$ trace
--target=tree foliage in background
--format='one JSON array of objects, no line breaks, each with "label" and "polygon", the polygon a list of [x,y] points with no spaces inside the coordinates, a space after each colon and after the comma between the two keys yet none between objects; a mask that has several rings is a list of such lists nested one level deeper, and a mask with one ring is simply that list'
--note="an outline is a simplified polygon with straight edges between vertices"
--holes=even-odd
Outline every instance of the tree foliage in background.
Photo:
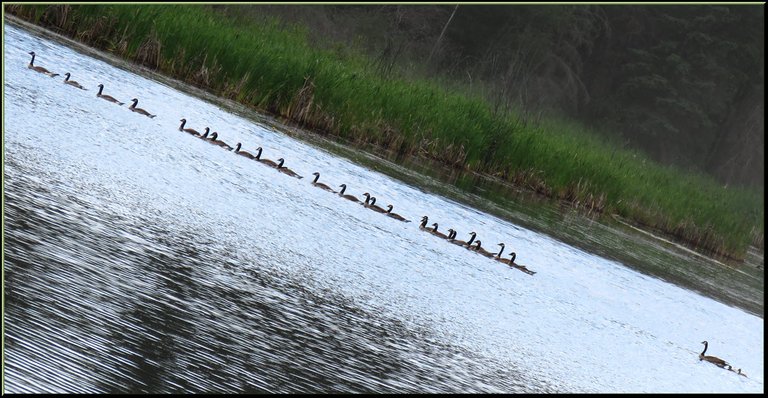
[{"label": "tree foliage in background", "polygon": [[304,24],[319,37],[360,47],[373,56],[381,73],[442,75],[445,80],[491,98],[502,108],[513,108],[535,121],[543,114],[567,116],[590,126],[615,143],[643,150],[660,162],[712,174],[726,184],[763,186],[764,172],[764,60],[764,10],[762,5],[466,5],[456,5],[298,6],[219,6],[222,10],[250,16],[276,15],[285,20]]}]

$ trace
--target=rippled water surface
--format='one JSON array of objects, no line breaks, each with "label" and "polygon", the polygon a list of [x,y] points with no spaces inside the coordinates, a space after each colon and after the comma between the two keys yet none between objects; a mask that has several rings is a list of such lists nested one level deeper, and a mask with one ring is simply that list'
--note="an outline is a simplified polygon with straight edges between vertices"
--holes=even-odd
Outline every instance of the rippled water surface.
[{"label": "rippled water surface", "polygon": [[[4,28],[4,164],[5,392],[607,392],[763,392],[763,319],[474,209],[398,181],[168,87],[6,24]],[[465,241],[473,230],[491,251],[501,241],[537,274],[532,277],[418,230],[418,220],[425,214],[443,230],[454,228]],[[304,179],[295,179],[176,130],[182,117],[197,131],[209,125],[226,142],[252,152],[261,145],[265,159],[281,158]],[[413,222],[401,223],[310,185],[315,170],[332,188],[344,183],[357,198],[367,191]],[[31,50],[37,52],[36,64],[72,77],[90,90],[81,91],[26,68]],[[724,358],[750,375],[747,379],[698,360],[702,339],[710,342],[709,354]],[[95,97],[99,82],[105,85],[104,92],[127,103],[136,96],[140,107],[158,115],[152,120]]]}]

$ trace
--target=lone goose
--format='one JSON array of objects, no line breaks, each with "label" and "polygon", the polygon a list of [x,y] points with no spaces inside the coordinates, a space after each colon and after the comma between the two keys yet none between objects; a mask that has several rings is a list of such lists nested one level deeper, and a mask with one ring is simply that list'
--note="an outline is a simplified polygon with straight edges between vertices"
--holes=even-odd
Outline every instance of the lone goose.
[{"label": "lone goose", "polygon": [[388,208],[386,213],[387,215],[388,216],[395,219],[406,222],[411,222],[400,215],[396,213],[392,213],[393,205],[390,204],[386,207]]},{"label": "lone goose", "polygon": [[110,102],[111,102],[115,103],[119,105],[123,105],[124,103],[117,100],[113,97],[108,95],[102,95],[102,93],[104,86],[103,84],[98,84],[99,90],[97,94],[97,97],[101,98]]},{"label": "lone goose", "polygon": [[481,243],[483,243],[479,240],[478,240],[476,241],[475,242],[476,246],[472,247],[473,246],[469,246],[468,249],[476,252],[480,254],[489,258],[493,258],[494,254],[489,252],[481,247]]},{"label": "lone goose", "polygon": [[462,240],[456,240],[455,238],[457,234],[456,230],[450,229],[449,230],[449,242],[463,247],[467,247],[471,245],[476,237],[476,233],[472,232],[470,233],[471,237],[469,241],[467,242],[466,242]]},{"label": "lone goose", "polygon": [[284,160],[283,158],[278,158],[278,163],[276,167],[279,171],[290,176],[295,177],[300,179],[304,177],[299,175],[292,170],[288,168],[283,166]]},{"label": "lone goose", "polygon": [[64,79],[64,83],[83,90],[87,90],[77,82],[72,80],[68,80],[70,79],[70,73],[68,72],[66,73],[65,74],[66,78]]},{"label": "lone goose", "polygon": [[533,275],[537,272],[529,270],[525,265],[517,264],[515,262],[516,257],[516,253],[515,252],[511,252],[510,256],[512,258],[508,259],[497,258],[497,261],[499,261],[521,271],[526,273],[530,275]]},{"label": "lone goose", "polygon": [[343,194],[346,189],[346,184],[342,184],[338,187],[342,188],[338,194],[343,198],[344,198],[348,200],[353,201],[357,203],[361,203],[359,199],[352,195],[347,194]]},{"label": "lone goose", "polygon": [[33,70],[47,75],[50,77],[54,77],[59,75],[60,74],[49,72],[46,68],[39,66],[35,66],[33,65],[36,53],[33,51],[28,53],[28,54],[32,55],[32,58],[29,64],[28,63],[28,68]]},{"label": "lone goose", "polygon": [[[187,120],[183,118],[184,119],[180,119],[181,124],[179,128],[179,131],[186,132],[195,136],[200,137],[201,135],[197,130],[190,128],[184,128],[185,124],[186,124]],[[208,126],[206,127],[206,134],[209,130]]]},{"label": "lone goose", "polygon": [[375,198],[370,196],[370,194],[366,192],[362,195],[366,197],[366,199],[363,205],[365,207],[378,212],[382,213],[386,213],[386,211],[382,208],[376,205],[375,204]]},{"label": "lone goose", "polygon": [[702,344],[704,344],[704,349],[699,356],[700,361],[704,360],[724,369],[726,366],[730,366],[726,361],[717,357],[713,356],[708,356],[704,355],[708,348],[708,342],[703,340]]},{"label": "lone goose", "polygon": [[141,108],[137,108],[136,106],[138,102],[138,99],[134,98],[131,101],[134,103],[128,108],[132,111],[149,117],[149,118],[153,118],[157,116],[152,114]]},{"label": "lone goose", "polygon": [[241,145],[242,144],[238,142],[234,151],[235,154],[243,156],[249,159],[255,159],[255,156],[250,153],[246,151],[240,151]]},{"label": "lone goose", "polygon": [[317,182],[320,176],[319,172],[315,172],[311,174],[315,175],[315,177],[311,184],[317,187],[328,191],[334,193],[336,193],[336,191],[332,190],[330,187],[325,184]]},{"label": "lone goose", "polygon": [[213,132],[209,138],[205,140],[212,144],[219,146],[227,150],[231,151],[234,149],[233,148],[224,142],[220,140],[217,140],[218,136],[217,132]]},{"label": "lone goose", "polygon": [[256,151],[255,159],[263,164],[268,166],[277,168],[277,163],[269,159],[261,159],[260,157],[262,153],[262,148],[258,147]]},{"label": "lone goose", "polygon": [[438,223],[434,223],[432,224],[433,228],[432,230],[427,230],[432,234],[444,239],[449,239],[447,235],[443,234],[443,233],[438,231]]}]

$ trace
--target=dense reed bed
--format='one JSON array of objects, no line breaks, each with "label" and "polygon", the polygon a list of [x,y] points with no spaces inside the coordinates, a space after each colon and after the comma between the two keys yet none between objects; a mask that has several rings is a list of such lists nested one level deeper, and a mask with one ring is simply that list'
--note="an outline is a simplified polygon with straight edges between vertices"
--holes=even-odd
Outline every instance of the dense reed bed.
[{"label": "dense reed bed", "polygon": [[402,156],[424,156],[450,166],[495,176],[554,198],[565,200],[588,212],[598,214],[618,214],[634,222],[663,231],[692,246],[717,255],[741,259],[751,243],[763,248],[764,191],[722,187],[710,178],[658,165],[639,153],[618,149],[578,126],[560,121],[543,121],[532,126],[512,112],[496,112],[487,100],[446,88],[433,81],[381,76],[373,66],[374,62],[344,47],[322,49],[311,45],[300,27],[282,28],[279,23],[261,24],[224,17],[201,5],[5,5],[6,12],[189,83],[263,111],[283,116],[320,134],[339,137],[350,143],[376,145]]}]

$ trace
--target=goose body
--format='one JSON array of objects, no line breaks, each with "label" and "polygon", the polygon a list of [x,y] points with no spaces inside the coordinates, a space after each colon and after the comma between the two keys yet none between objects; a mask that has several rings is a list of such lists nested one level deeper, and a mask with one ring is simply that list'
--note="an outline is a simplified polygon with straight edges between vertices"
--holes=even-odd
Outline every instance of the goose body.
[{"label": "goose body", "polygon": [[448,240],[452,243],[463,247],[467,247],[471,245],[476,237],[476,233],[474,232],[470,233],[471,237],[468,243],[462,240],[456,240],[455,238],[457,234],[456,230],[450,229],[449,228],[449,233]]},{"label": "goose body", "polygon": [[433,229],[428,231],[434,235],[447,240],[448,238],[448,236],[438,231],[438,223],[432,223]]},{"label": "goose body", "polygon": [[213,132],[210,137],[210,138],[207,139],[208,142],[214,145],[216,145],[228,150],[233,150],[233,148],[224,142],[220,140],[217,140],[218,136],[218,132]]},{"label": "goose body", "polygon": [[28,68],[37,72],[45,74],[51,77],[59,76],[59,74],[50,72],[46,68],[39,66],[35,66],[34,63],[35,55],[36,55],[34,51],[28,53],[33,57],[28,65]]},{"label": "goose body", "polygon": [[[187,121],[186,119],[182,119],[180,120],[181,124],[179,128],[179,131],[184,132],[200,137],[201,135],[197,130],[189,128],[184,128],[185,125]],[[209,129],[207,126],[206,129],[206,133],[207,133]]]},{"label": "goose body", "polygon": [[235,148],[234,151],[235,154],[243,156],[250,159],[255,159],[255,156],[250,153],[246,151],[240,151],[241,145],[241,143],[237,143]]},{"label": "goose body", "polygon": [[320,176],[319,172],[315,172],[312,174],[316,176],[315,177],[311,184],[317,187],[328,191],[333,193],[337,192],[333,190],[327,185],[322,183],[318,183],[319,176]]},{"label": "goose body", "polygon": [[123,105],[124,103],[117,100],[113,97],[108,95],[103,95],[102,93],[104,86],[103,84],[99,84],[98,87],[99,87],[99,91],[97,93],[97,97],[101,98],[110,102],[111,102],[115,103],[119,105]]},{"label": "goose body", "polygon": [[262,153],[262,148],[258,147],[256,151],[255,160],[259,161],[261,163],[270,167],[274,167],[277,168],[277,163],[269,159],[264,159],[260,158],[260,157]]},{"label": "goose body", "polygon": [[346,189],[346,184],[342,184],[338,187],[342,188],[338,193],[341,197],[354,202],[361,203],[359,199],[352,195],[347,194],[343,194]]},{"label": "goose body", "polygon": [[509,259],[505,259],[498,257],[496,260],[508,265],[513,268],[517,269],[530,275],[533,275],[537,272],[529,270],[525,265],[523,265],[515,263],[516,256],[516,252],[511,252],[513,253],[510,253],[511,258]]},{"label": "goose body", "polygon": [[469,246],[468,249],[476,252],[480,254],[489,258],[493,258],[494,254],[489,252],[483,248],[481,246],[482,241],[478,240],[476,241],[475,242],[476,246],[472,247],[473,246]]},{"label": "goose body", "polygon": [[129,109],[134,112],[147,116],[150,118],[153,118],[157,116],[152,114],[141,108],[137,108],[136,106],[138,102],[138,99],[134,98],[131,100],[133,104],[129,106]]},{"label": "goose body", "polygon": [[69,80],[71,75],[70,74],[68,71],[67,73],[65,73],[66,79],[65,77],[64,83],[83,90],[87,90],[77,82],[72,80]]},{"label": "goose body", "polygon": [[704,349],[699,356],[700,361],[706,361],[711,363],[719,367],[724,368],[727,366],[730,366],[726,361],[717,357],[704,355],[708,348],[708,342],[703,340],[702,344],[704,344]]},{"label": "goose body", "polygon": [[292,170],[288,168],[283,166],[284,161],[283,157],[278,159],[277,169],[281,172],[292,177],[295,177],[300,179],[304,177],[299,175]]},{"label": "goose body", "polygon": [[393,205],[389,204],[387,207],[386,215],[397,220],[406,222],[410,222],[410,220],[408,220],[396,213],[392,213]]},{"label": "goose body", "polygon": [[382,208],[376,205],[375,204],[375,197],[370,196],[370,194],[366,192],[362,195],[366,197],[366,199],[363,205],[365,207],[380,213],[386,213],[386,211]]}]

